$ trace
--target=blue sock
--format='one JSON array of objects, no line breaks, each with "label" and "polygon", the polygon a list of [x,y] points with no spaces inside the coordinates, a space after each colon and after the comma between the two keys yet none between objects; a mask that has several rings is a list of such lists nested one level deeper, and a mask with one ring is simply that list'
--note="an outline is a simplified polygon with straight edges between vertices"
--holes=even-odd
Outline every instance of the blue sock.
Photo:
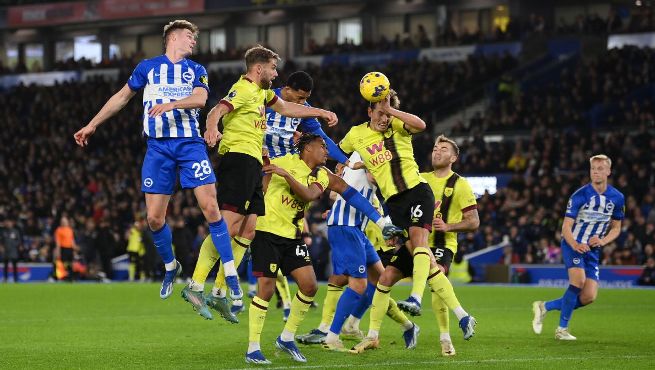
[{"label": "blue sock", "polygon": [[172,247],[172,234],[170,229],[168,225],[164,224],[162,228],[156,231],[152,231],[153,239],[156,248],[164,263],[169,263],[173,262],[174,258]]},{"label": "blue sock", "polygon": [[351,187],[349,185],[345,192],[341,195],[346,202],[358,210],[364,213],[368,218],[374,222],[377,222],[381,217],[381,216],[368,200],[362,196],[359,192]]},{"label": "blue sock", "polygon": [[[559,298],[554,300],[545,302],[545,307],[547,311],[556,310],[561,310],[562,298]],[[574,310],[584,306],[581,301],[579,295],[578,295],[574,309]]]},{"label": "blue sock", "polygon": [[221,260],[224,264],[234,260],[231,246],[231,242],[230,237],[227,226],[222,217],[219,221],[215,222],[209,224],[209,231],[213,242],[220,256]]},{"label": "blue sock", "polygon": [[570,284],[562,298],[561,305],[560,323],[559,326],[563,328],[567,328],[572,315],[574,309],[578,300],[579,293],[581,292],[581,288],[576,287]]},{"label": "blue sock", "polygon": [[253,275],[252,270],[252,259],[249,259],[247,266],[248,282],[249,284],[253,285],[257,284],[257,278]]},{"label": "blue sock", "polygon": [[361,319],[370,306],[376,289],[376,286],[369,282],[366,290],[362,300],[360,300],[359,304],[351,314],[358,319]]},{"label": "blue sock", "polygon": [[344,291],[337,304],[335,314],[330,329],[330,331],[336,334],[339,334],[343,325],[345,321],[348,317],[358,305],[363,296],[348,287]]}]

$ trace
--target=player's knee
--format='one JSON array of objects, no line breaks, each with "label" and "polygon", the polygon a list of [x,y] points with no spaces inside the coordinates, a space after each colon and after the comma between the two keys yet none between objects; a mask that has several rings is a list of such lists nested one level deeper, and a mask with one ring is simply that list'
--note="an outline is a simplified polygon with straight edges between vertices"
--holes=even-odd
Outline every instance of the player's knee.
[{"label": "player's knee", "polygon": [[[199,205],[203,214],[207,220],[217,220],[220,218],[219,208],[215,198],[211,200],[204,200],[203,202],[199,202]],[[214,222],[210,221],[208,222]]]},{"label": "player's knee", "polygon": [[583,292],[580,296],[580,303],[585,306],[590,304],[594,302],[596,299],[596,294],[594,293],[585,293]]},{"label": "player's knee", "polygon": [[257,296],[262,299],[268,302],[272,297],[274,292],[275,286],[275,279],[267,279],[263,282],[261,278],[258,281],[258,289]]},{"label": "player's knee", "polygon": [[149,215],[148,214],[147,219],[147,220],[149,227],[152,231],[156,231],[159,230],[163,227],[165,222],[165,218],[161,216]]},{"label": "player's knee", "polygon": [[359,278],[357,279],[350,279],[349,283],[348,284],[350,288],[359,294],[364,294],[366,290],[367,284],[367,280],[364,278]]},{"label": "player's knee", "polygon": [[301,286],[299,286],[299,290],[303,293],[302,294],[308,297],[314,297],[316,294],[318,290],[318,286],[315,280],[314,282],[309,282],[304,284]]},{"label": "player's knee", "polygon": [[387,274],[383,273],[380,277],[378,281],[378,284],[385,286],[391,286],[393,283],[391,276]]}]

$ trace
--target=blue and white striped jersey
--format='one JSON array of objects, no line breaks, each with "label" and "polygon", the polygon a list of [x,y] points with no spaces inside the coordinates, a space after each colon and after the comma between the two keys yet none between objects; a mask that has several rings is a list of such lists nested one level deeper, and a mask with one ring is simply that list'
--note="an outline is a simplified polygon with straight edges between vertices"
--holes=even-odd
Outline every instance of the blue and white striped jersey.
[{"label": "blue and white striped jersey", "polygon": [[177,63],[172,63],[165,54],[149,59],[144,60],[137,65],[127,83],[131,90],[137,91],[143,88],[143,105],[144,109],[143,120],[143,131],[145,135],[155,138],[201,137],[198,123],[199,109],[175,109],[167,112],[157,117],[149,117],[148,110],[155,105],[183,99],[191,95],[194,88],[201,87],[209,91],[207,70],[201,65],[188,59],[183,59]]},{"label": "blue and white striped jersey", "polygon": [[[290,154],[296,154],[297,152],[294,146],[293,139],[293,135],[295,131],[301,131],[305,133],[313,133],[322,136],[326,143],[329,156],[341,163],[345,163],[347,159],[344,154],[327,134],[322,130],[320,122],[315,118],[293,118],[284,116],[278,113],[270,107],[266,107],[267,127],[264,139],[264,144],[268,151],[270,159]],[[272,89],[278,97],[281,97],[281,88]],[[312,106],[305,102],[304,106]]]},{"label": "blue and white striped jersey", "polygon": [[[351,206],[337,193],[337,197],[329,213],[327,221],[327,226],[349,226],[358,227],[364,232],[368,219],[362,212]],[[376,192],[376,186],[370,183],[364,169],[354,170],[347,167],[344,170],[343,178],[346,183],[360,193],[365,198],[372,203]],[[349,159],[353,163],[361,161],[361,157],[357,152],[353,152]]]},{"label": "blue and white striped jersey", "polygon": [[615,188],[609,185],[603,194],[598,194],[590,183],[575,191],[568,201],[565,217],[569,217],[575,220],[572,231],[574,237],[577,242],[586,244],[592,236],[596,235],[600,238],[604,238],[611,220],[623,220],[624,216],[624,206],[625,204],[624,195]]}]

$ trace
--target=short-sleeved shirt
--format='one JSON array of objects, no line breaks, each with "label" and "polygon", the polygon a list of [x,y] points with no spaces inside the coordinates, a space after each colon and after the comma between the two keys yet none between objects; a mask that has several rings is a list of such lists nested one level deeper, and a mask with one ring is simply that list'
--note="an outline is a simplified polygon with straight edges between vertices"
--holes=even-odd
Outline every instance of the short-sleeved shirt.
[{"label": "short-sleeved shirt", "polygon": [[222,120],[224,128],[219,147],[219,153],[236,152],[249,155],[262,162],[262,150],[264,134],[267,128],[265,112],[267,106],[271,106],[279,99],[271,89],[264,89],[245,76],[241,77],[232,87],[229,92],[219,103],[227,106],[230,111],[223,116]]},{"label": "short-sleeved shirt", "polygon": [[[286,180],[280,176],[273,174],[269,184],[265,196],[266,215],[257,219],[256,230],[268,232],[283,237],[291,239],[299,238],[304,226],[304,214],[312,202],[305,202],[291,191],[290,186]],[[295,179],[306,187],[315,183],[323,190],[329,186],[329,180],[327,171],[324,167],[309,168],[305,162],[296,154],[271,159],[271,163],[285,170]]]},{"label": "short-sleeved shirt", "polygon": [[201,137],[198,120],[200,109],[174,109],[156,117],[149,117],[148,112],[153,106],[183,99],[192,95],[194,88],[201,87],[209,91],[207,71],[203,66],[189,59],[183,59],[176,63],[172,63],[165,54],[149,59],[144,60],[137,65],[127,83],[131,90],[136,91],[143,89],[143,131],[145,135],[154,138]]},{"label": "short-sleeved shirt", "polygon": [[55,231],[55,239],[57,243],[63,248],[73,248],[74,244],[74,237],[73,230],[70,226],[63,227],[65,226],[59,226]]},{"label": "short-sleeved shirt", "polygon": [[[452,171],[445,177],[437,177],[434,172],[421,173],[421,175],[428,183],[434,195],[435,203],[434,218],[442,218],[441,207],[446,190],[452,198],[450,206],[448,210],[447,221],[448,224],[461,222],[464,213],[477,208],[476,198],[469,183],[465,178],[461,177],[457,180],[453,188],[446,189],[446,183],[449,177],[453,175]],[[445,246],[455,254],[457,250],[457,232],[445,232]],[[434,230],[430,233],[428,245],[433,246],[436,233],[439,232]]]},{"label": "short-sleeved shirt", "polygon": [[412,135],[404,126],[402,121],[394,117],[391,121],[388,129],[384,132],[378,132],[373,130],[368,122],[352,127],[339,144],[342,150],[347,153],[358,152],[361,156],[366,167],[374,177],[384,198],[388,200],[392,196],[414,187],[425,180],[420,176],[418,166],[414,158],[412,143]]},{"label": "short-sleeved shirt", "polygon": [[565,216],[575,220],[572,230],[573,236],[577,242],[586,244],[593,235],[603,238],[606,234],[611,220],[623,220],[625,206],[624,195],[614,187],[608,185],[606,191],[602,194],[597,193],[591,184],[587,184],[576,191],[569,199],[566,211]]}]

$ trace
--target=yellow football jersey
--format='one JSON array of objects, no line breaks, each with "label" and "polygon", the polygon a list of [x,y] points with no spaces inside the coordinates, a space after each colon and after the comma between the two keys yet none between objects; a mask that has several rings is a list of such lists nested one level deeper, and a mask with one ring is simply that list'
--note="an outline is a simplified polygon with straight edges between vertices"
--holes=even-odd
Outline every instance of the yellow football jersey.
[{"label": "yellow football jersey", "polygon": [[[460,222],[463,217],[463,213],[476,208],[477,204],[475,196],[469,183],[465,178],[460,177],[455,184],[454,188],[445,188],[447,180],[453,174],[452,170],[446,177],[439,178],[432,172],[421,173],[421,175],[428,183],[433,192],[435,199],[435,209],[434,218],[442,218],[441,207],[444,196],[452,196],[452,200],[448,211],[447,222],[448,224]],[[455,254],[457,250],[457,232],[445,232],[445,246]],[[428,245],[434,248],[436,231],[432,231],[429,237]]]},{"label": "yellow football jersey", "polygon": [[224,128],[219,147],[219,153],[236,152],[250,155],[262,163],[262,147],[264,134],[267,128],[265,113],[266,107],[274,104],[278,98],[272,90],[265,90],[245,76],[241,77],[233,86],[228,94],[219,103],[230,107],[230,112],[224,115],[222,119]]},{"label": "yellow football jersey", "polygon": [[[292,192],[288,183],[283,177],[274,174],[271,179],[265,195],[266,214],[262,217],[258,217],[257,221],[256,230],[268,232],[285,238],[296,239],[300,237],[304,223],[304,214],[312,202],[305,202]],[[327,172],[322,166],[313,170],[296,154],[289,154],[278,158],[271,159],[271,163],[284,169],[299,182],[307,186],[316,183],[323,190],[329,186],[329,180]]]},{"label": "yellow football jersey", "polygon": [[393,117],[388,129],[384,132],[378,132],[371,129],[368,122],[352,127],[338,145],[347,153],[358,152],[361,156],[366,167],[375,179],[384,198],[388,199],[392,196],[414,187],[425,180],[420,176],[418,166],[414,158],[411,133],[406,130],[402,121]]}]

